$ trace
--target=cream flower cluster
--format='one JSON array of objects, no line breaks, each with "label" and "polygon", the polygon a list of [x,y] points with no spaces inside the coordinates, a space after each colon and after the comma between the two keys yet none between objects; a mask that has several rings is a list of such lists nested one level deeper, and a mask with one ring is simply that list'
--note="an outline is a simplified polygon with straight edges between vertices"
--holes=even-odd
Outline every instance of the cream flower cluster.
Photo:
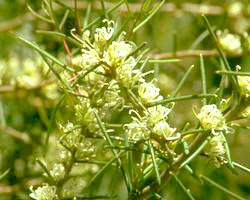
[{"label": "cream flower cluster", "polygon": [[247,98],[250,94],[250,77],[248,76],[237,76],[238,81],[240,89],[241,89],[242,94],[246,96]]},{"label": "cream flower cluster", "polygon": [[204,150],[205,154],[207,154],[213,162],[214,162],[215,166],[219,167],[224,164],[227,163],[226,155],[225,142],[223,137],[220,133],[219,135],[213,136],[209,141],[208,145],[206,146]]},{"label": "cream flower cluster", "polygon": [[[39,86],[42,82],[45,77],[45,76],[43,77],[47,72],[49,68],[48,68],[46,64],[41,58],[37,57],[21,59],[16,55],[14,53],[8,60],[2,61],[0,63],[0,85],[11,85],[18,88],[27,89],[33,88]],[[54,81],[54,83],[50,83],[40,88],[41,93],[49,99],[55,99],[60,95],[57,91],[57,85]],[[49,81],[53,80],[53,76],[49,75],[49,77],[47,76],[46,75],[46,79],[51,80]]]},{"label": "cream flower cluster", "polygon": [[201,108],[200,112],[197,116],[197,117],[200,121],[201,126],[205,129],[211,129],[213,134],[217,135],[216,131],[228,130],[227,129],[226,122],[224,117],[220,110],[219,110],[215,104],[210,104],[212,105],[206,105]]},{"label": "cream flower cluster", "polygon": [[63,137],[61,139],[64,143],[69,149],[76,149],[80,146],[81,140],[81,136],[80,129],[76,129],[74,128],[74,124],[69,122],[65,125],[58,124],[60,129],[63,133]]},{"label": "cream flower cluster", "polygon": [[150,132],[145,121],[139,119],[135,117],[132,117],[132,122],[130,123],[125,125],[126,129],[127,127],[128,139],[131,141],[135,141],[135,142],[148,139],[150,135]]},{"label": "cream flower cluster", "polygon": [[219,42],[223,49],[228,52],[231,53],[236,54],[234,53],[238,54],[242,53],[243,50],[242,49],[241,39],[239,35],[229,33],[226,31],[222,32],[220,31],[217,32]]},{"label": "cream flower cluster", "polygon": [[176,129],[175,128],[171,128],[169,124],[167,122],[167,117],[170,111],[170,109],[165,107],[166,106],[158,105],[148,108],[145,112],[145,117],[140,117],[137,113],[137,117],[132,117],[132,121],[131,123],[126,125],[126,127],[128,131],[128,136],[131,141],[135,141],[144,140],[148,139],[150,136],[150,134],[154,134],[160,137],[167,139],[172,136]]},{"label": "cream flower cluster", "polygon": [[103,27],[95,29],[94,38],[92,42],[90,35],[90,31],[88,30],[84,32],[83,36],[83,40],[82,59],[80,64],[83,68],[87,70],[91,67],[99,64],[100,65],[92,72],[96,72],[101,69],[102,72],[104,69],[104,74],[111,76],[122,86],[126,88],[130,88],[133,81],[138,78],[139,71],[134,69],[137,63],[137,59],[130,55],[133,51],[134,48],[132,44],[124,41],[110,41],[113,35],[114,31],[114,21],[103,20],[103,23],[105,23],[108,25]]},{"label": "cream flower cluster", "polygon": [[54,181],[58,182],[64,178],[65,174],[65,168],[63,164],[61,163],[55,163],[53,167],[51,171],[50,169],[50,173]]},{"label": "cream flower cluster", "polygon": [[39,187],[35,190],[33,190],[33,187],[30,188],[32,192],[29,196],[34,199],[37,200],[56,200],[57,198],[56,192],[56,188],[55,186],[51,186],[47,184],[46,185]]},{"label": "cream flower cluster", "polygon": [[95,41],[95,43],[99,45],[100,47],[100,48],[106,45],[107,41],[109,41],[113,35],[114,31],[114,23],[113,21],[109,21],[105,19],[105,20],[102,21],[105,23],[107,23],[108,26],[107,27],[97,28],[95,31],[94,37]]},{"label": "cream flower cluster", "polygon": [[138,90],[139,97],[142,102],[146,104],[149,103],[153,103],[151,102],[162,100],[163,98],[160,94],[160,89],[156,87],[153,83],[148,83],[144,81],[141,81],[143,82],[139,85]]}]

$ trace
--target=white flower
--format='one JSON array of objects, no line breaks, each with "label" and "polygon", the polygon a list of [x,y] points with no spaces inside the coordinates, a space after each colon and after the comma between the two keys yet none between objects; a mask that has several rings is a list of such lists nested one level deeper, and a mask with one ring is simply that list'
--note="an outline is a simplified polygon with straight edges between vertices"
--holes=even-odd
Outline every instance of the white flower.
[{"label": "white flower", "polygon": [[[136,75],[140,72],[138,72],[135,70],[133,70],[136,64],[136,60],[132,57],[129,57],[122,65],[116,68],[116,79],[123,87],[130,88],[133,81],[134,80],[136,79]],[[132,75],[135,73],[135,76]]]},{"label": "white flower", "polygon": [[170,109],[166,107],[161,105],[156,105],[158,106],[153,106],[147,109],[147,112],[145,112],[147,121],[149,126],[152,127],[157,123],[163,120],[167,119],[167,117],[170,111],[171,111]]},{"label": "white flower", "polygon": [[114,32],[114,21],[109,21],[105,19],[105,20],[102,21],[107,23],[107,27],[104,27],[98,28],[95,30],[94,39],[95,37],[95,42],[99,47],[103,47],[112,36]]},{"label": "white flower", "polygon": [[217,167],[219,167],[223,164],[228,162],[227,161],[225,157],[226,152],[224,144],[225,142],[222,135],[220,134],[216,136],[214,136],[210,139],[208,144],[207,145],[204,150],[205,154],[206,154],[210,157]]},{"label": "white flower", "polygon": [[218,39],[220,44],[224,50],[230,53],[234,53],[238,54],[242,53],[241,39],[240,36],[233,34],[225,32],[227,31],[221,32],[219,30],[218,35]]},{"label": "white flower", "polygon": [[237,17],[243,14],[243,12],[244,6],[242,2],[238,1],[235,1],[229,4],[227,9],[228,13],[229,16],[232,17]]},{"label": "white flower", "polygon": [[56,163],[56,165],[55,163],[52,170],[50,170],[50,173],[54,180],[57,182],[63,179],[65,174],[65,169],[64,165],[60,163]]},{"label": "white flower", "polygon": [[46,185],[39,187],[34,191],[32,187],[30,188],[32,192],[29,196],[34,199],[37,200],[53,200],[57,198],[56,191],[56,187],[54,186],[49,186],[47,183]]},{"label": "white flower", "polygon": [[240,89],[241,89],[243,95],[246,95],[248,97],[250,93],[250,76],[237,76],[238,81]]},{"label": "white flower", "polygon": [[143,103],[149,103],[155,101],[161,100],[162,98],[162,96],[160,96],[160,89],[158,88],[152,83],[151,83],[144,82],[140,84],[138,88],[138,92],[139,96]]},{"label": "white flower", "polygon": [[96,49],[92,48],[90,49],[82,49],[82,57],[81,66],[85,67],[86,68],[90,66],[96,65],[96,64],[100,62],[100,58],[98,53]]},{"label": "white flower", "polygon": [[154,133],[160,136],[164,136],[164,138],[166,138],[172,136],[172,135],[176,130],[175,128],[171,128],[168,123],[164,120],[160,120],[162,121],[157,122],[153,128],[152,130],[153,132]]},{"label": "white flower", "polygon": [[81,139],[81,133],[79,128],[75,128],[73,124],[71,123],[67,123],[66,126],[64,126],[60,124],[59,127],[63,132],[64,134],[61,138],[64,142],[66,146],[70,149],[74,149],[79,147]]},{"label": "white flower", "polygon": [[149,133],[150,135],[149,129],[148,131],[146,122],[140,122],[138,119],[134,118],[133,117],[133,121],[130,123],[125,125],[126,129],[127,127],[128,135],[128,139],[132,141],[136,141],[145,140],[149,138]]},{"label": "white flower", "polygon": [[92,158],[96,156],[95,152],[96,150],[96,146],[93,145],[93,143],[87,140],[83,140],[81,143],[81,144],[77,152],[77,157],[81,158],[88,159],[92,157]]},{"label": "white flower", "polygon": [[210,104],[212,105],[206,105],[201,108],[200,112],[197,116],[197,117],[200,121],[202,127],[206,129],[212,129],[212,131],[217,130],[223,130],[227,129],[225,122],[225,119],[223,115],[220,110],[219,110],[215,104]]},{"label": "white flower", "polygon": [[114,41],[109,46],[107,50],[104,54],[104,61],[108,64],[113,67],[117,67],[121,65],[121,63],[123,63],[128,55],[132,52],[132,48],[133,49],[131,45],[122,41],[118,42]]},{"label": "white flower", "polygon": [[91,31],[87,30],[83,32],[82,38],[84,43],[85,43],[84,47],[88,47],[91,46],[90,37],[90,32]]}]

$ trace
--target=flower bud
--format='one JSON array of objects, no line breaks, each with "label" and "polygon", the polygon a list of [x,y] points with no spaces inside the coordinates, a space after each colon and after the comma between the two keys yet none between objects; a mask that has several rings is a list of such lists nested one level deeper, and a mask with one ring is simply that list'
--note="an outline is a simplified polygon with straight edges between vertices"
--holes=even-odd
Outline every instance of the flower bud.
[{"label": "flower bud", "polygon": [[250,92],[250,77],[248,76],[237,76],[238,81],[240,89],[241,89],[242,94],[246,96],[247,97],[249,96]]},{"label": "flower bud", "polygon": [[201,108],[200,112],[197,116],[197,117],[200,121],[202,127],[206,129],[210,129],[219,130],[226,129],[225,119],[223,115],[220,110],[219,110],[215,104],[210,104],[212,105],[206,105]]}]

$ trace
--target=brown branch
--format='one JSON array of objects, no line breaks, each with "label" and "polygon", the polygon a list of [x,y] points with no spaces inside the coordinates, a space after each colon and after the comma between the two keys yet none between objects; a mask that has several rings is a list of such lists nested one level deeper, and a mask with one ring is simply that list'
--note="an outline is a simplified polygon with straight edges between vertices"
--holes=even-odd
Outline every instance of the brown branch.
[{"label": "brown branch", "polygon": [[[213,49],[211,50],[185,50],[179,51],[175,53],[167,53],[151,54],[150,58],[155,59],[164,59],[179,58],[194,57],[198,57],[202,54],[205,57],[210,57],[219,56],[217,50]],[[239,57],[242,55],[240,54],[235,53],[233,54],[227,54],[227,57]]]},{"label": "brown branch", "polygon": [[[165,3],[159,11],[161,12],[165,12],[175,14],[182,14],[183,12],[187,12],[195,14],[215,15],[221,15],[225,13],[225,9],[223,7],[211,5],[203,4],[183,3],[178,7],[173,3]],[[124,13],[131,12],[137,13],[141,11],[141,8],[142,4],[138,3],[130,3],[128,4],[129,8],[129,12],[127,6],[124,4],[120,6],[117,10]],[[99,1],[96,1],[92,3],[92,8],[96,9],[97,10],[102,10],[101,3],[100,5]],[[89,3],[85,2],[79,2],[78,7],[80,9],[86,9]],[[105,2],[105,7],[108,9],[113,7],[114,3]],[[70,4],[67,2],[66,0],[67,4]]]},{"label": "brown branch", "polygon": [[0,32],[6,32],[14,29],[24,24],[24,22],[26,22],[34,19],[35,18],[33,14],[28,12],[23,15],[24,16],[19,16],[15,18],[0,24]]},{"label": "brown branch", "polygon": [[49,80],[47,80],[42,82],[36,86],[31,87],[29,88],[25,88],[12,85],[4,85],[0,86],[0,94],[2,94],[14,92],[21,91],[19,90],[26,91],[31,91],[39,89],[53,83],[55,81]]},{"label": "brown branch", "polygon": [[19,186],[15,185],[13,186],[2,184],[0,184],[0,194],[10,194],[15,193],[19,191],[20,191],[20,190]]},{"label": "brown branch", "polygon": [[0,131],[5,133],[13,137],[13,138],[23,142],[27,144],[30,144],[31,143],[31,139],[29,135],[27,133],[23,132],[21,132],[11,127],[0,127]]}]

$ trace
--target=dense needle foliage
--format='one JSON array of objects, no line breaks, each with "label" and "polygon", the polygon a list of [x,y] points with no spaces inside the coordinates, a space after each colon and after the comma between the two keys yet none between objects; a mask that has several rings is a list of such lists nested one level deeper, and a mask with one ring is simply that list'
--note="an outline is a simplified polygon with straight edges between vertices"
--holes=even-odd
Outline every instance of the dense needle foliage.
[{"label": "dense needle foliage", "polygon": [[250,62],[249,58],[250,46],[250,6],[248,1],[214,1],[116,0],[92,0],[41,0],[29,1],[17,0],[13,1],[1,0],[0,5],[0,42],[1,46],[0,63],[0,199],[6,200],[13,199],[57,200],[76,199],[127,199],[131,200],[158,199],[205,199],[247,199],[250,195],[250,161],[248,155],[249,151],[250,85]]}]

